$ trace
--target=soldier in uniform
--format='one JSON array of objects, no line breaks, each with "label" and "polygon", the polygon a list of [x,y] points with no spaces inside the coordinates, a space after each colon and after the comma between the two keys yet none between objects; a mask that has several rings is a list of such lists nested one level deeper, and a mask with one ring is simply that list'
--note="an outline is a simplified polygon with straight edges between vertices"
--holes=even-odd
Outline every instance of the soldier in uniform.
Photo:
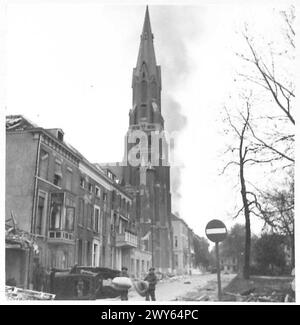
[{"label": "soldier in uniform", "polygon": [[157,278],[155,274],[155,268],[151,267],[148,274],[145,278],[144,281],[147,281],[149,284],[148,291],[147,289],[146,296],[146,301],[150,301],[150,296],[151,298],[151,300],[154,301],[156,300],[155,295],[155,289],[157,281]]}]

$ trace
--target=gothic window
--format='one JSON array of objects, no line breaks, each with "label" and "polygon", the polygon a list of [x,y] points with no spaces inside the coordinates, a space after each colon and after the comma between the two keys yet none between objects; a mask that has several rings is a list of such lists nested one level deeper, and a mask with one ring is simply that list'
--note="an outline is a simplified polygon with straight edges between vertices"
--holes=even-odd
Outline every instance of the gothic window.
[{"label": "gothic window", "polygon": [[157,97],[157,86],[155,81],[152,81],[151,84],[151,97],[156,99]]},{"label": "gothic window", "polygon": [[147,83],[144,79],[141,83],[141,100],[144,104],[146,102],[147,98]]},{"label": "gothic window", "polygon": [[143,118],[147,117],[147,109],[146,105],[141,105],[140,112],[140,117]]}]

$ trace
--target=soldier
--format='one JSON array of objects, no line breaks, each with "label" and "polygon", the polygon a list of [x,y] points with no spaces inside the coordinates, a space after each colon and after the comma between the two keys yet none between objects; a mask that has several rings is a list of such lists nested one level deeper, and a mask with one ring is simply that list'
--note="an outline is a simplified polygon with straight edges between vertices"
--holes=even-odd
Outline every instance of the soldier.
[{"label": "soldier", "polygon": [[[128,289],[125,289],[121,291],[121,300],[128,300]],[[121,272],[121,277],[128,277],[129,279],[128,271],[127,273],[128,269],[128,268],[124,266],[123,265]]]},{"label": "soldier", "polygon": [[44,268],[42,267],[39,261],[39,258],[34,258],[34,263],[32,277],[33,286],[33,290],[38,291],[42,291],[44,282],[45,274]]},{"label": "soldier", "polygon": [[144,281],[147,281],[149,284],[148,291],[147,289],[146,296],[146,301],[150,301],[150,296],[151,298],[151,300],[154,301],[156,300],[155,295],[155,287],[157,282],[157,278],[155,274],[155,268],[153,267],[149,269],[149,273],[148,274],[145,278]]}]

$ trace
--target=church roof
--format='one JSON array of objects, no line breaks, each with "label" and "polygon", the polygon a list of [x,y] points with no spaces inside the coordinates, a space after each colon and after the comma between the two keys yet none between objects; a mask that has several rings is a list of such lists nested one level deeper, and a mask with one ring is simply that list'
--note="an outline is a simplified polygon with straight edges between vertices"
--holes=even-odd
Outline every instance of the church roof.
[{"label": "church roof", "polygon": [[142,69],[144,63],[146,66],[146,68],[150,76],[151,75],[155,75],[156,73],[156,61],[154,48],[153,39],[154,38],[152,33],[149,14],[148,6],[147,5],[145,16],[143,28],[141,36],[141,38],[138,57],[137,61],[137,65],[135,70],[136,74],[139,74]]}]

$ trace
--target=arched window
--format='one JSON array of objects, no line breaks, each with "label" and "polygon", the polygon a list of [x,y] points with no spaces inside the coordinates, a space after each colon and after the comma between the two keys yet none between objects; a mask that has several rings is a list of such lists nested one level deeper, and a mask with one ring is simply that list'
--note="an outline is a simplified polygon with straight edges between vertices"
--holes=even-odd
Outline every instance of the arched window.
[{"label": "arched window", "polygon": [[152,81],[151,84],[151,97],[156,99],[157,97],[157,85],[155,81]]},{"label": "arched window", "polygon": [[147,83],[144,79],[141,83],[141,100],[144,104],[147,100]]}]

